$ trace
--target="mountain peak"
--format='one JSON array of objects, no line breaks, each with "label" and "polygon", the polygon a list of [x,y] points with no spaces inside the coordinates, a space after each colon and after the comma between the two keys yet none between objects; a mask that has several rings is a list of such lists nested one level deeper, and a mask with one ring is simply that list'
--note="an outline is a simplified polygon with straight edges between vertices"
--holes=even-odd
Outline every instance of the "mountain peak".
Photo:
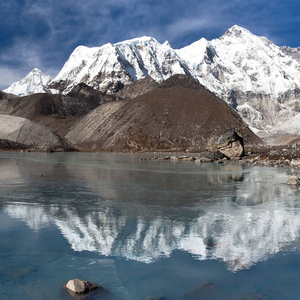
[{"label": "mountain peak", "polygon": [[51,77],[45,74],[40,70],[38,68],[34,68],[31,72],[27,74],[27,76],[18,82],[13,83],[10,87],[4,90],[4,92],[14,94],[19,96],[23,96],[31,94],[39,93],[43,93],[47,92],[47,88],[46,87],[50,82],[52,79]]},{"label": "mountain peak", "polygon": [[135,38],[127,40],[113,44],[116,46],[129,45],[127,44],[136,45],[141,44],[146,46],[147,45],[152,42],[158,43],[156,39],[152,37],[146,36],[142,36],[144,37]]},{"label": "mountain peak", "polygon": [[162,45],[169,48],[172,48],[169,42],[169,41],[166,40]]},{"label": "mountain peak", "polygon": [[237,25],[234,25],[230,28],[224,33],[222,37],[226,36],[230,36],[239,37],[246,34],[252,34],[251,32],[246,29],[242,27]]},{"label": "mountain peak", "polygon": [[43,74],[41,70],[37,68],[34,68],[29,74],[31,73],[36,74]]}]

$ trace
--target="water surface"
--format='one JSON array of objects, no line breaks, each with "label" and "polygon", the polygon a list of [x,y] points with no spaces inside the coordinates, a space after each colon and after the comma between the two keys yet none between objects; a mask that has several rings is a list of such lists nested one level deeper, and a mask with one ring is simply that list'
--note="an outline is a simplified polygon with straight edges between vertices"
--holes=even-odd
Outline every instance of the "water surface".
[{"label": "water surface", "polygon": [[62,287],[69,279],[79,277],[98,283],[112,293],[104,299],[145,299],[151,296],[162,296],[168,299],[240,299],[246,295],[260,296],[264,299],[298,299],[300,275],[300,220],[299,215],[300,209],[299,192],[290,188],[284,184],[291,174],[290,170],[261,167],[245,167],[241,165],[218,165],[214,163],[198,164],[193,162],[155,161],[138,161],[142,155],[134,154],[32,153],[2,153],[0,157],[0,299],[70,299]]}]

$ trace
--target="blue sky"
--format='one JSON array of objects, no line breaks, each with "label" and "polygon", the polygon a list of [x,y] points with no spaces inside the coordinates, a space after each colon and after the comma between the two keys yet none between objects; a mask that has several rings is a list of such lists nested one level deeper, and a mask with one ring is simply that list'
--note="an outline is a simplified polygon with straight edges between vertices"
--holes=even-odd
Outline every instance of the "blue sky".
[{"label": "blue sky", "polygon": [[293,0],[280,1],[250,0],[163,0],[37,0],[11,0],[0,2],[0,89],[6,88],[13,82],[22,79],[35,67],[39,68],[45,73],[54,77],[62,67],[77,45],[100,46],[108,42],[113,43],[132,38],[146,35],[154,37],[161,43],[168,39],[173,48],[181,48],[203,37],[209,40],[220,37],[227,29],[236,24],[245,28],[257,35],[265,36],[277,45],[286,45],[292,47],[300,47],[300,2]]}]

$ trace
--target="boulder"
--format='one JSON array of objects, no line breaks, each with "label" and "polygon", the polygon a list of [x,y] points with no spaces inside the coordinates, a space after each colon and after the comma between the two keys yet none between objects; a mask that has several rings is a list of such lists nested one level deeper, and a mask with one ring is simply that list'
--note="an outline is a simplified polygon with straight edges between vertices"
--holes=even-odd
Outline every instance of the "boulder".
[{"label": "boulder", "polygon": [[299,168],[300,166],[300,160],[298,159],[292,159],[290,163],[291,167],[295,168]]},{"label": "boulder", "polygon": [[295,176],[291,176],[286,183],[288,185],[292,186],[296,186],[300,185],[300,181],[299,177]]},{"label": "boulder", "polygon": [[68,290],[76,294],[86,294],[100,287],[100,286],[97,285],[88,281],[83,280],[79,279],[71,279],[73,280],[69,280],[65,286]]},{"label": "boulder", "polygon": [[192,161],[196,159],[193,157],[185,157],[180,160],[185,161]]},{"label": "boulder", "polygon": [[207,150],[212,152],[216,152],[218,151],[222,153],[226,156],[231,158],[232,157],[240,157],[244,155],[244,145],[243,138],[239,135],[237,133],[234,129],[229,129],[231,130],[228,130],[222,134],[218,135],[216,135],[210,138],[207,145]]}]

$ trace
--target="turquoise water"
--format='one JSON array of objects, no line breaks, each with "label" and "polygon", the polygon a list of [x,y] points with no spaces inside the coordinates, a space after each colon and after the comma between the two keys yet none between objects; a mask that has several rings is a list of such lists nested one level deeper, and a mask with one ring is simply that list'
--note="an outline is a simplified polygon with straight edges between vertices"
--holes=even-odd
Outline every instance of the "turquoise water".
[{"label": "turquoise water", "polygon": [[291,189],[283,183],[293,174],[290,170],[235,165],[197,164],[193,162],[153,161],[138,161],[142,155],[134,154],[36,153],[9,153],[1,152],[0,158],[0,299],[71,299],[62,286],[71,278],[82,278],[99,284],[110,292],[105,296],[93,295],[85,299],[115,299],[142,300],[151,297],[161,297],[171,299],[299,299],[300,283],[300,204],[299,191]]}]

